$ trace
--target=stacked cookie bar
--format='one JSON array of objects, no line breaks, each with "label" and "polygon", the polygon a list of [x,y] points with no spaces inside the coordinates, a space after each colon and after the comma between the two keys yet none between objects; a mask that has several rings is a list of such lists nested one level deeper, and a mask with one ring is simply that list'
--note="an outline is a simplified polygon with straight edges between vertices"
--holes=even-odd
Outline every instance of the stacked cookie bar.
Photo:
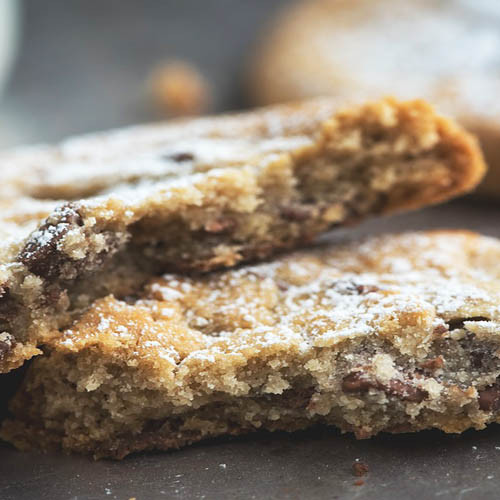
[{"label": "stacked cookie bar", "polygon": [[314,238],[330,229],[376,215],[397,212],[443,201],[475,187],[485,170],[477,142],[456,124],[436,114],[425,102],[388,99],[338,111],[334,101],[322,99],[235,115],[135,128],[69,140],[57,146],[23,149],[0,158],[2,245],[0,249],[0,371],[7,372],[34,358],[2,424],[2,437],[21,448],[54,448],[119,458],[137,450],[174,448],[211,436],[242,433],[261,428],[293,430],[323,421],[365,438],[381,431],[394,432],[436,427],[453,433],[498,419],[500,361],[496,354],[500,267],[496,266],[500,242],[473,234],[444,232],[386,236],[369,241],[283,253],[294,246],[314,246]]}]

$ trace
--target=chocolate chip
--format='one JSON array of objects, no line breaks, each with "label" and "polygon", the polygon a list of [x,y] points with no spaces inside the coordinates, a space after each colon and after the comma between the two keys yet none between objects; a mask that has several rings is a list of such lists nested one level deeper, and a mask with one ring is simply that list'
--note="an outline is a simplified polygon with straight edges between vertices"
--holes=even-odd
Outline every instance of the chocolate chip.
[{"label": "chocolate chip", "polygon": [[[45,280],[45,288],[57,280],[69,281],[74,280],[83,274],[89,274],[99,268],[107,258],[116,253],[126,239],[127,235],[110,231],[103,231],[99,233],[105,242],[104,249],[99,252],[88,251],[85,258],[74,260],[61,249],[59,244],[68,232],[84,225],[83,219],[71,203],[58,207],[53,214],[32,234],[18,258],[30,271]],[[51,294],[53,300],[56,294],[54,289]]]},{"label": "chocolate chip", "polygon": [[440,336],[448,332],[449,331],[447,327],[444,325],[439,325],[434,329],[433,334],[437,336]]},{"label": "chocolate chip", "polygon": [[476,316],[478,317],[460,318],[456,318],[451,320],[447,322],[449,327],[449,330],[462,329],[464,328],[464,323],[469,321],[473,322],[478,321],[488,321],[488,318],[480,316]]},{"label": "chocolate chip", "polygon": [[280,291],[286,291],[290,288],[290,284],[284,280],[281,279],[276,277],[275,282],[276,285]]},{"label": "chocolate chip", "polygon": [[377,384],[370,380],[364,373],[360,371],[356,371],[349,374],[343,378],[342,385],[342,390],[347,393],[354,392],[366,392],[372,388],[377,388]]},{"label": "chocolate chip", "polygon": [[371,133],[371,138],[373,142],[378,142],[383,140],[386,136],[386,135],[384,130],[376,130]]},{"label": "chocolate chip", "polygon": [[339,281],[333,282],[333,286],[336,288],[339,293],[346,295],[346,294],[353,295],[367,295],[365,294],[376,292],[380,290],[380,288],[374,285],[359,284],[353,281],[343,281]]},{"label": "chocolate chip", "polygon": [[370,389],[380,390],[389,395],[395,396],[404,401],[415,402],[421,403],[428,395],[426,391],[422,390],[410,383],[396,379],[391,379],[387,385],[371,378],[365,373],[361,371],[356,371],[345,376],[342,382],[342,390],[347,393],[356,392],[366,392]]},{"label": "chocolate chip", "polygon": [[480,410],[487,411],[495,411],[500,409],[500,387],[497,383],[493,385],[488,387],[479,392],[478,402]]},{"label": "chocolate chip", "polygon": [[380,290],[377,286],[371,285],[359,285],[355,287],[358,293],[358,294],[363,295],[370,293],[376,292]]},{"label": "chocolate chip", "polygon": [[69,204],[58,208],[53,215],[49,217],[43,225],[36,231],[32,235],[21,252],[19,258],[22,263],[34,274],[43,278],[50,280],[58,277],[64,264],[71,260],[59,250],[58,244],[68,232],[72,229],[83,225],[83,220],[79,213]]},{"label": "chocolate chip", "polygon": [[470,351],[471,365],[475,368],[481,368],[485,364],[485,360],[486,356],[491,357],[490,353],[485,353],[484,350],[476,349]]},{"label": "chocolate chip", "polygon": [[166,419],[160,419],[158,420],[151,420],[146,422],[143,428],[143,432],[146,433],[156,433],[160,431],[163,426],[166,422]]},{"label": "chocolate chip", "polygon": [[442,356],[438,356],[438,357],[424,361],[420,366],[423,370],[432,372],[443,367],[444,363],[444,360]]},{"label": "chocolate chip", "polygon": [[310,401],[312,396],[315,392],[314,388],[311,387],[300,390],[290,390],[290,395],[285,395],[285,404],[291,408],[295,409],[299,409],[308,407]]},{"label": "chocolate chip", "polygon": [[280,211],[283,218],[291,221],[302,222],[312,218],[315,213],[315,208],[307,205],[294,204],[282,207]]},{"label": "chocolate chip", "polygon": [[354,462],[352,465],[352,471],[355,476],[360,477],[364,476],[369,472],[369,468],[368,465],[362,462]]},{"label": "chocolate chip", "polygon": [[396,396],[400,399],[405,401],[421,403],[428,395],[427,392],[420,389],[409,383],[395,379],[392,379],[387,386],[381,385],[381,388],[387,393]]},{"label": "chocolate chip", "polygon": [[289,408],[295,409],[299,409],[308,408],[310,404],[311,399],[315,391],[314,387],[307,387],[307,388],[291,390],[291,389],[284,392],[280,395],[269,394],[264,396],[263,399],[267,402],[271,402],[271,403],[279,401],[281,405],[284,405]]},{"label": "chocolate chip", "polygon": [[176,153],[168,155],[164,155],[162,158],[175,161],[180,163],[194,160],[195,156],[191,153],[187,152],[178,152],[180,153]]}]

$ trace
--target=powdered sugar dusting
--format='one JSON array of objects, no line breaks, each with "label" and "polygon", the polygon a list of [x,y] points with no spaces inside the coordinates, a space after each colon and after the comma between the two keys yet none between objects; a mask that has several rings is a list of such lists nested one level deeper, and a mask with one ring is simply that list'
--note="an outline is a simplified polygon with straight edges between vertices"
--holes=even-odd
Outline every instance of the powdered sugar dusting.
[{"label": "powdered sugar dusting", "polygon": [[[194,205],[201,202],[201,190],[208,182],[242,170],[254,178],[273,161],[314,144],[314,140],[301,129],[307,121],[320,123],[320,117],[332,112],[332,105],[317,106],[316,115],[298,111],[294,130],[292,113],[269,111],[265,113],[195,120],[182,124],[148,125],[69,139],[55,147],[42,146],[27,148],[0,155],[0,197],[8,201],[1,205],[0,230],[0,256],[11,257],[16,254],[23,241],[55,210],[65,202],[57,200],[78,199],[77,206],[90,211],[109,209],[109,200],[118,202],[125,218],[131,220],[140,216],[149,205],[167,204],[173,199],[187,198]],[[281,123],[280,136],[273,136],[277,132],[271,124],[276,121]],[[42,238],[50,239],[50,234],[33,234],[43,244]]]},{"label": "powdered sugar dusting", "polygon": [[[500,254],[500,243],[492,239],[461,233],[410,233],[405,235],[374,238],[360,244],[293,254],[270,263],[251,266],[198,278],[169,274],[151,284],[133,309],[139,308],[159,314],[166,308],[167,314],[162,316],[162,323],[145,321],[142,314],[133,326],[135,332],[143,332],[136,338],[138,355],[156,356],[170,348],[169,359],[181,364],[197,360],[204,363],[215,363],[222,356],[235,356],[255,349],[264,351],[271,346],[280,346],[284,349],[294,348],[303,352],[316,346],[334,345],[345,340],[375,335],[391,339],[403,350],[414,351],[425,348],[432,339],[436,328],[455,318],[482,317],[489,319],[474,326],[483,333],[500,320],[500,258],[496,268],[482,266],[483,258]],[[115,326],[110,327],[102,316],[96,330],[86,331],[84,338],[106,335],[118,336],[116,324],[122,321],[121,314],[110,312]],[[193,343],[192,348],[178,347],[172,339],[172,331]],[[77,342],[82,342],[82,331],[77,327],[66,333],[63,344],[73,337]],[[399,271],[394,272],[394,261]]]}]

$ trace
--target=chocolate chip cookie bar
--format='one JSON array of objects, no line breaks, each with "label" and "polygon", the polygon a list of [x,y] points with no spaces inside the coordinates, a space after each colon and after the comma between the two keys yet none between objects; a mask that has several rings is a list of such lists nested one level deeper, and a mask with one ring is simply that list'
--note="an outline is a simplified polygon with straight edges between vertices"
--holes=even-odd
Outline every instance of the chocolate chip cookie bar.
[{"label": "chocolate chip cookie bar", "polygon": [[500,86],[500,10],[498,2],[466,0],[376,0],[302,0],[287,7],[266,33],[248,71],[248,86],[252,101],[260,105],[330,94],[341,103],[377,98],[389,92],[401,98],[422,96],[479,136],[490,170],[478,193],[491,196],[500,196],[500,108],[496,97]]},{"label": "chocolate chip cookie bar", "polygon": [[383,431],[403,432],[434,428],[455,434],[500,420],[500,241],[475,234],[451,231],[389,235],[358,242],[295,253],[268,263],[192,277],[172,273],[150,281],[141,295],[120,300],[112,296],[97,300],[61,337],[47,347],[47,355],[34,359],[22,387],[10,404],[11,418],[4,423],[0,435],[20,448],[57,449],[119,459],[134,451],[175,448],[218,435],[235,435],[261,429],[291,431],[319,423],[332,425],[363,439]]},{"label": "chocolate chip cookie bar", "polygon": [[309,242],[320,232],[370,216],[416,208],[450,198],[474,187],[483,175],[484,163],[475,141],[454,123],[437,115],[422,101],[404,102],[388,99],[339,112],[331,100],[321,100],[230,116],[139,127],[70,140],[54,147],[38,147],[0,156],[0,373],[17,367],[40,351],[39,347],[59,333],[97,299],[112,294],[122,298],[135,293],[145,281],[168,270],[206,271],[266,257],[278,250]]}]

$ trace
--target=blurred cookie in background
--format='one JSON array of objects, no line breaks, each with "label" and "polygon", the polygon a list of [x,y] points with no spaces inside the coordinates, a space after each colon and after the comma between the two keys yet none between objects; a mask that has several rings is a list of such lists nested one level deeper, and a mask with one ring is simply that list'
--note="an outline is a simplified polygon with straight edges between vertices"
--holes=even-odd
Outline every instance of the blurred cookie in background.
[{"label": "blurred cookie in background", "polygon": [[340,104],[389,94],[404,98],[423,97],[435,104],[439,110],[458,118],[465,127],[478,135],[491,170],[477,192],[489,196],[500,196],[500,105],[497,98],[500,92],[500,3],[493,0],[414,0],[407,2],[395,0],[307,0],[295,4],[281,15],[264,35],[249,67],[248,89],[252,102],[260,105],[320,95],[336,95]]},{"label": "blurred cookie in background", "polygon": [[172,60],[160,64],[154,69],[150,78],[150,89],[154,104],[161,114],[170,118],[186,116],[194,116],[210,112],[213,100],[211,86],[207,80],[193,64],[182,60]]}]

